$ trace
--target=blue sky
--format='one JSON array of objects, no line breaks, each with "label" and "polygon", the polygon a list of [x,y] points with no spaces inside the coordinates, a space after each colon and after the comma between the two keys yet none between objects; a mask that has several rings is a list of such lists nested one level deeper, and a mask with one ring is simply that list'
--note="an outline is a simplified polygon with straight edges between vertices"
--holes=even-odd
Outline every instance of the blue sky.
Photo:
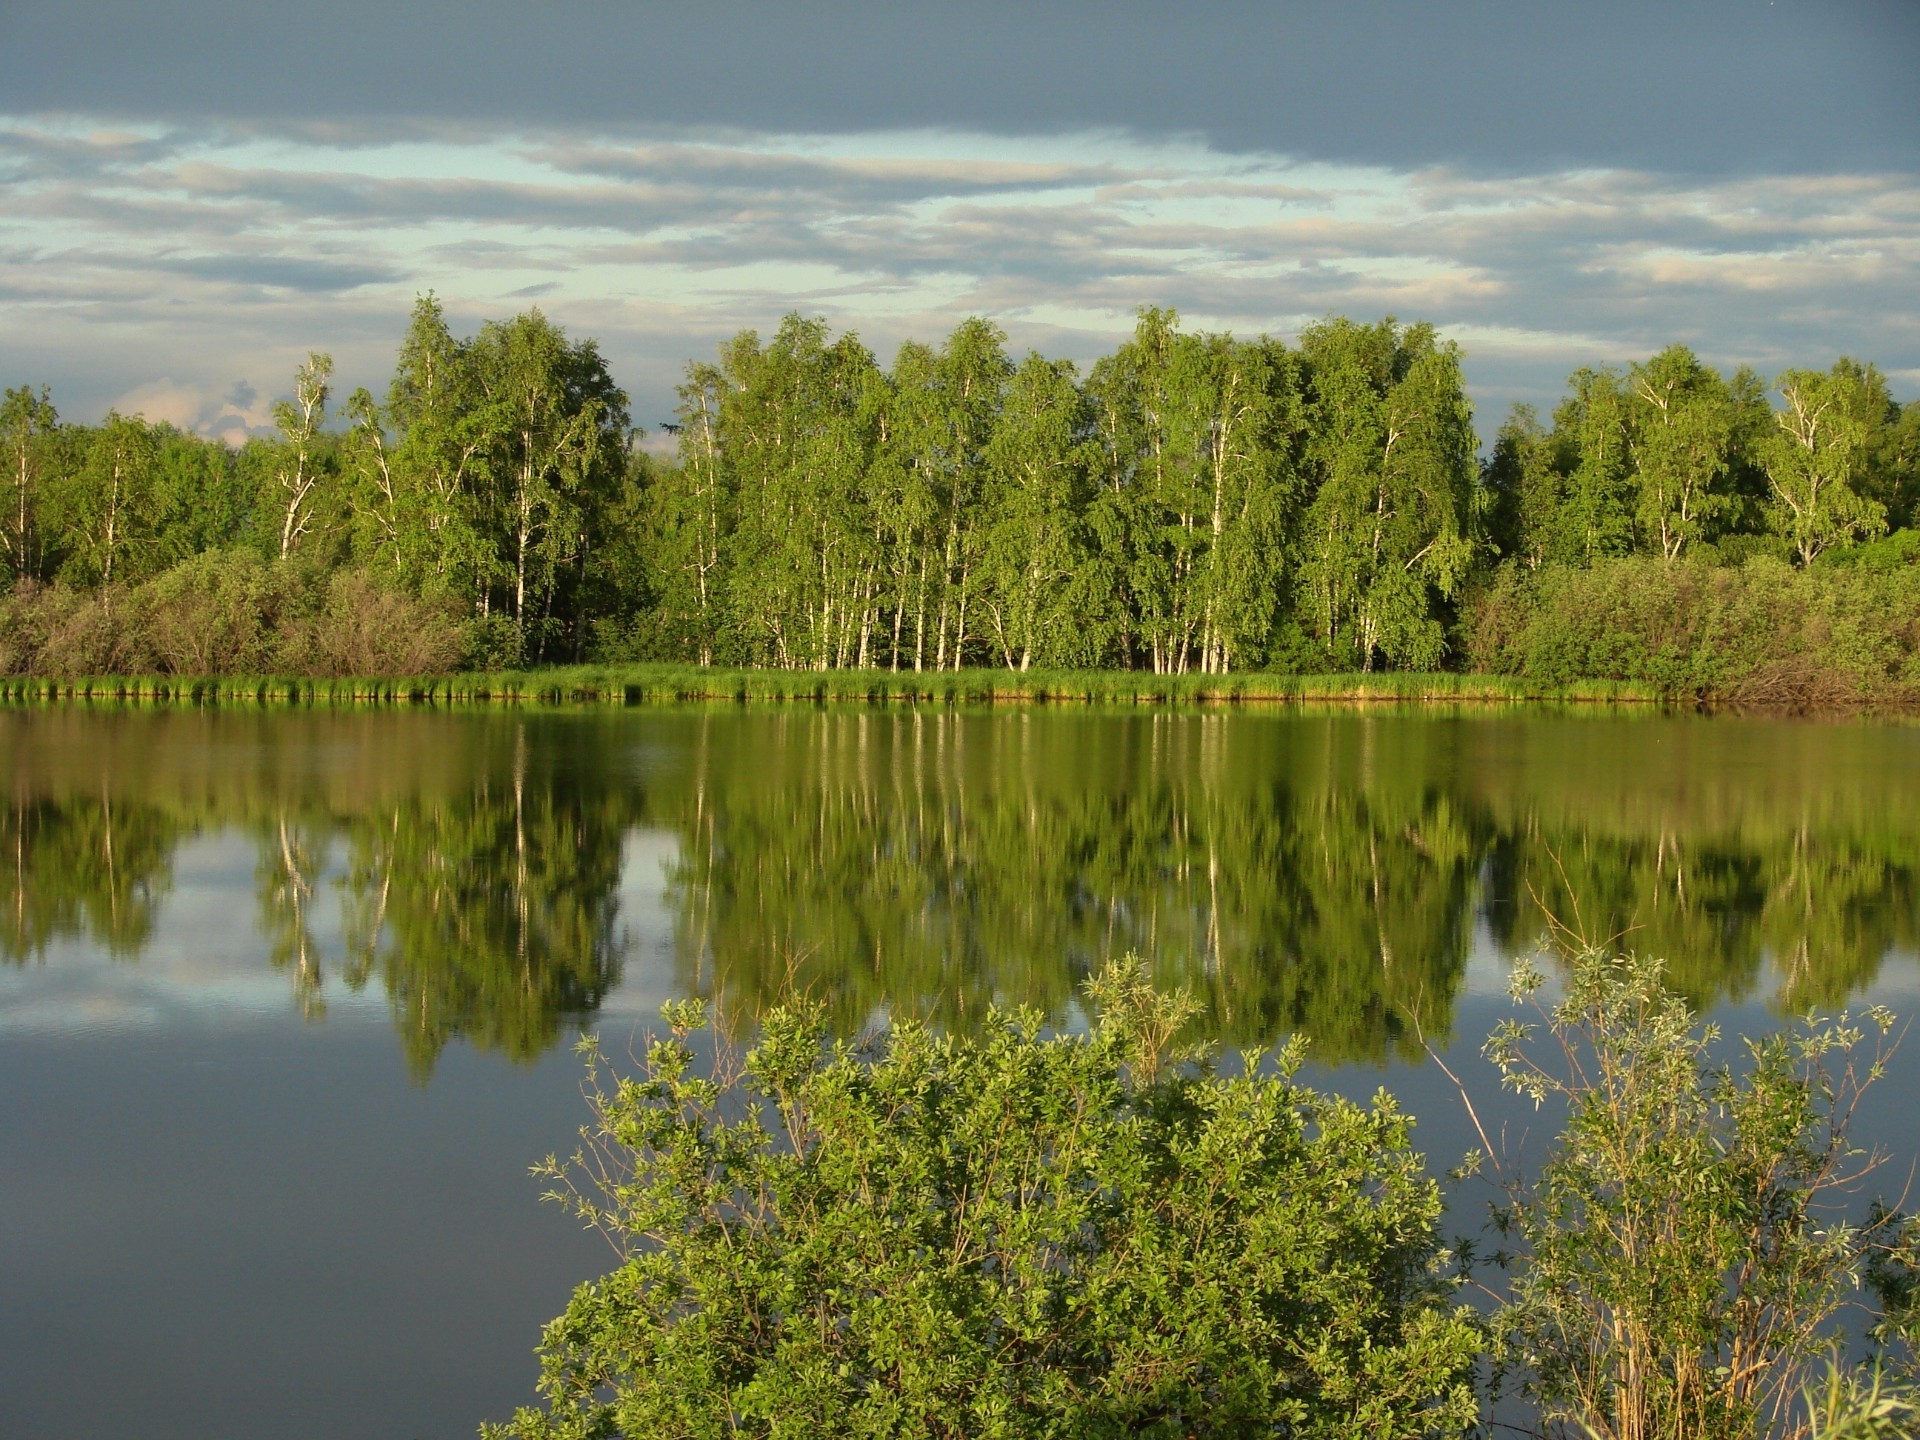
[{"label": "blue sky", "polygon": [[1722,366],[1826,365],[1841,352],[1880,363],[1902,398],[1920,394],[1920,12],[1910,0],[1702,0],[1688,7],[1544,3],[1269,5],[778,4],[720,0],[696,8],[575,0],[549,7],[319,0],[292,12],[198,0],[168,6],[4,0],[0,64],[0,342],[5,384],[48,383],[69,418],[94,419],[111,404],[233,438],[260,424],[309,348],[332,352],[343,384],[383,389],[413,295],[434,289],[461,330],[536,304],[576,334],[596,336],[644,425],[668,418],[680,368],[741,328],[768,330],[795,308],[854,330],[885,359],[903,338],[936,339],[969,313],[995,318],[1015,344],[1086,361],[1113,347],[1140,304],[1173,304],[1190,326],[1289,336],[1326,313],[1431,320],[1464,346],[1483,433],[1519,398],[1550,407],[1574,365],[1632,361],[1678,339]]}]

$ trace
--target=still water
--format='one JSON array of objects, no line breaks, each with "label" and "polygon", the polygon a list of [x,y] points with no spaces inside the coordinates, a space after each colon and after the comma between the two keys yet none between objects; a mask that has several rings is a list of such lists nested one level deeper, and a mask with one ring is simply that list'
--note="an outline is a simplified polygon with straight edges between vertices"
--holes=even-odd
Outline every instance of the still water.
[{"label": "still water", "polygon": [[[803,984],[851,1031],[903,1011],[964,1027],[1000,1002],[1071,1018],[1079,981],[1106,956],[1132,951],[1203,998],[1210,1034],[1230,1048],[1310,1036],[1317,1082],[1364,1093],[1386,1083],[1421,1117],[1420,1143],[1443,1165],[1471,1143],[1457,1100],[1424,1059],[1423,1036],[1478,1088],[1477,1044],[1504,1013],[1507,965],[1553,924],[1669,958],[1673,984],[1736,1030],[1871,999],[1920,1013],[1920,728],[1902,724],[1578,713],[933,711],[715,708],[600,713],[66,710],[0,710],[0,1359],[0,1435],[325,1437],[460,1436],[531,1398],[537,1328],[610,1253],[538,1198],[525,1167],[568,1143],[584,1114],[570,1039],[593,1027],[621,1051],[669,997],[698,993],[743,1016]],[[1865,1118],[1867,1136],[1911,1157],[1920,1043],[1908,1047]]]}]

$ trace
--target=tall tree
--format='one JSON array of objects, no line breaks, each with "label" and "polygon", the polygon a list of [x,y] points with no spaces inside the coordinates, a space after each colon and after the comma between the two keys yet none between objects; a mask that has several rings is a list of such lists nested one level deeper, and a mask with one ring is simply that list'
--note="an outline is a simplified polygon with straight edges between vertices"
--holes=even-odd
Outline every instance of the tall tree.
[{"label": "tall tree", "polygon": [[1517,402],[1497,435],[1482,476],[1488,502],[1488,536],[1495,554],[1532,570],[1546,563],[1556,552],[1556,530],[1565,500],[1565,476],[1554,462],[1555,449],[1533,406]]},{"label": "tall tree", "polygon": [[943,344],[935,368],[937,392],[937,492],[945,513],[946,531],[940,562],[943,582],[935,657],[936,668],[960,668],[965,659],[975,582],[986,518],[980,505],[985,453],[1013,366],[1005,350],[1006,335],[997,325],[976,317],[963,321]]},{"label": "tall tree", "polygon": [[478,469],[487,434],[476,413],[481,399],[467,349],[452,334],[438,299],[430,292],[417,298],[400,350],[383,417],[363,402],[355,411],[363,447],[389,430],[395,438],[390,456],[364,456],[362,470],[385,468],[368,502],[379,512],[382,485],[392,492],[386,513],[400,573],[421,590],[457,595],[482,613],[489,608],[498,563],[479,527]]},{"label": "tall tree", "polygon": [[610,378],[594,341],[569,344],[563,331],[534,310],[506,322],[487,324],[468,350],[475,404],[468,418],[476,444],[475,460],[483,477],[483,530],[494,548],[494,564],[521,658],[545,656],[569,617],[555,613],[563,581],[579,578],[604,505],[618,485],[625,458],[627,399]]},{"label": "tall tree", "polygon": [[58,417],[47,387],[42,386],[37,394],[28,386],[6,389],[0,412],[0,463],[4,463],[6,499],[0,510],[0,550],[15,580],[29,579],[37,573],[37,526],[49,440],[58,428]]},{"label": "tall tree", "polygon": [[986,452],[987,480],[984,506],[988,519],[981,551],[980,600],[996,650],[1009,669],[1027,670],[1034,663],[1088,662],[1081,624],[1086,543],[1082,516],[1087,497],[1088,442],[1085,412],[1072,364],[1031,353],[1015,371]]},{"label": "tall tree", "polygon": [[332,357],[314,351],[296,372],[292,397],[274,404],[274,417],[281,436],[281,449],[274,473],[278,526],[278,554],[283,558],[292,555],[315,522],[317,489],[323,473],[317,452],[331,392]]},{"label": "tall tree", "polygon": [[126,578],[126,559],[151,528],[151,492],[157,444],[152,430],[143,419],[110,411],[87,445],[84,463],[66,501],[73,546],[67,563],[73,578],[107,585]]},{"label": "tall tree", "polygon": [[1644,545],[1673,561],[1688,544],[1711,539],[1719,519],[1732,503],[1724,484],[1729,471],[1736,418],[1733,394],[1717,372],[1701,364],[1688,348],[1675,345],[1632,369],[1628,381],[1632,412],[1631,451],[1638,491],[1635,517]]},{"label": "tall tree", "polygon": [[1370,327],[1339,319],[1314,327],[1301,337],[1313,420],[1308,452],[1318,480],[1302,540],[1302,582],[1313,628],[1336,655],[1348,654],[1368,671],[1380,660],[1421,668],[1437,665],[1445,650],[1441,607],[1464,578],[1479,543],[1479,494],[1471,418],[1456,346],[1440,342],[1427,324],[1402,327],[1390,319]]},{"label": "tall tree", "polygon": [[1791,369],[1778,376],[1775,386],[1784,403],[1776,413],[1776,429],[1764,451],[1764,464],[1772,488],[1774,528],[1802,564],[1809,564],[1832,545],[1849,539],[1869,538],[1885,531],[1886,506],[1860,491],[1875,397],[1860,369],[1843,361],[1825,373]]},{"label": "tall tree", "polygon": [[1563,506],[1550,558],[1583,567],[1605,557],[1628,553],[1632,545],[1632,495],[1628,401],[1620,378],[1614,370],[1582,368],[1569,377],[1570,397],[1555,411],[1554,434],[1563,449],[1562,464],[1567,475]]}]

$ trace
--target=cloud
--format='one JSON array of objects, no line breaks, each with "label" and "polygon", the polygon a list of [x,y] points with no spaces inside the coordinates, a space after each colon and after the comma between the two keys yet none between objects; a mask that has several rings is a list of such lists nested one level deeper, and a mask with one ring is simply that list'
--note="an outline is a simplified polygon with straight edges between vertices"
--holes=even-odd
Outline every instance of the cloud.
[{"label": "cloud", "polygon": [[270,434],[275,428],[270,404],[260,398],[252,385],[244,379],[236,381],[223,396],[206,387],[165,378],[137,386],[115,398],[110,407],[125,415],[139,415],[150,422],[170,424],[181,430],[220,439],[236,447],[252,436]]},{"label": "cloud", "polygon": [[380,143],[400,133],[436,141],[472,129],[850,135],[935,130],[1034,138],[1113,130],[1154,142],[1190,136],[1217,151],[1406,169],[1442,163],[1503,175],[1573,167],[1752,174],[1908,167],[1920,133],[1920,11],[1907,0],[1621,0],[1587,7],[1504,0],[1449,7],[1424,0],[1355,0],[1339,5],[1233,0],[1176,9],[1146,0],[944,0],[835,0],[823,6],[713,0],[699,6],[564,0],[537,9],[509,0],[326,0],[298,7],[201,0],[158,6],[139,0],[12,0],[0,87],[14,111],[245,127],[333,147]]},{"label": "cloud", "polygon": [[1426,319],[1465,339],[1482,417],[1551,393],[1575,365],[1639,358],[1681,340],[1718,365],[1826,364],[1840,352],[1877,360],[1895,378],[1920,372],[1920,180],[1914,169],[1702,178],[1627,168],[1542,171],[1500,181],[1459,166],[1343,167],[1097,134],[1015,144],[987,135],[916,132],[855,140],[793,135],[608,137],[549,129],[342,147],[217,128],[116,130],[82,119],[0,127],[0,157],[33,157],[0,219],[0,340],[26,380],[53,382],[67,412],[82,417],[163,375],[207,398],[228,396],[235,373],[274,393],[310,347],[335,353],[344,393],[359,383],[381,392],[413,295],[434,288],[464,332],[532,302],[576,333],[596,336],[643,418],[668,416],[678,370],[738,328],[769,329],[789,309],[823,314],[885,355],[909,335],[934,340],[971,312],[1000,320],[1014,341],[1088,363],[1128,331],[1140,303],[1175,304],[1191,325],[1288,336],[1328,313]]}]

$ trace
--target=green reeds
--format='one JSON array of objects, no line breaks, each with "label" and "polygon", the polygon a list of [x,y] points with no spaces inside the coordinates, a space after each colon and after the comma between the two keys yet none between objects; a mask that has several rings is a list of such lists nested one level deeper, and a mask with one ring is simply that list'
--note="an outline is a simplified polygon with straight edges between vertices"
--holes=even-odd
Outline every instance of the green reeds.
[{"label": "green reeds", "polygon": [[1598,680],[1552,685],[1506,676],[1440,673],[1156,675],[1147,672],[966,670],[912,673],[875,670],[803,671],[705,668],[691,665],[635,664],[403,677],[189,676],[0,677],[0,700],[19,702],[85,701],[166,704],[455,704],[630,705],[697,702],[779,702],[977,705],[1004,703],[1064,703],[1130,705],[1270,703],[1369,704],[1576,702],[1656,704],[1661,698],[1652,685]]}]

